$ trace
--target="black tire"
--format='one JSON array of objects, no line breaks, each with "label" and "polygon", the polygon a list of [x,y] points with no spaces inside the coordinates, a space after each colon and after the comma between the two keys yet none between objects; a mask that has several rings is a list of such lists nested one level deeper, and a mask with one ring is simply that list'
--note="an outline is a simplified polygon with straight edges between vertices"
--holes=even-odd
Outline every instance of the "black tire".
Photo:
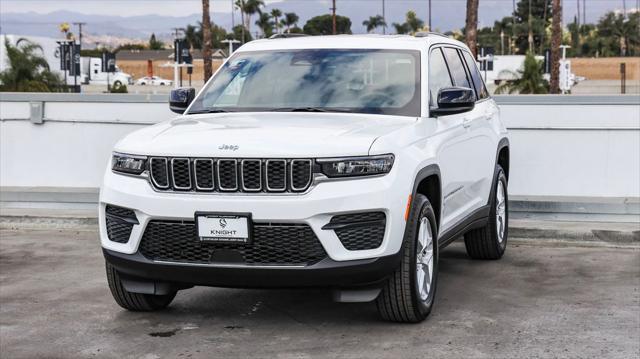
[{"label": "black tire", "polygon": [[[490,208],[490,213],[487,225],[467,232],[464,236],[466,250],[468,255],[473,259],[496,260],[501,258],[505,252],[508,238],[508,201],[507,180],[504,171],[500,165],[496,165],[496,176],[491,193]],[[497,205],[498,187],[501,183],[504,189],[504,212],[503,235],[501,241],[498,232]]]},{"label": "black tire", "polygon": [[114,87],[118,87],[122,86],[122,82],[120,80],[116,80],[113,85]]},{"label": "black tire", "polygon": [[172,301],[175,297],[177,292],[173,292],[165,295],[158,295],[135,293],[126,291],[122,283],[119,275],[115,268],[108,263],[106,263],[106,271],[109,287],[113,297],[119,306],[130,311],[154,311],[166,308]]},{"label": "black tire", "polygon": [[[438,246],[437,227],[434,211],[428,199],[424,195],[416,194],[412,202],[410,215],[407,222],[407,228],[402,247],[402,259],[399,266],[387,281],[376,301],[378,311],[381,317],[385,320],[404,323],[417,323],[423,321],[430,313],[433,307],[437,281],[438,265]],[[426,299],[421,299],[418,287],[416,270],[417,248],[419,225],[424,217],[428,220],[433,242],[433,267],[431,279],[431,288]]]}]

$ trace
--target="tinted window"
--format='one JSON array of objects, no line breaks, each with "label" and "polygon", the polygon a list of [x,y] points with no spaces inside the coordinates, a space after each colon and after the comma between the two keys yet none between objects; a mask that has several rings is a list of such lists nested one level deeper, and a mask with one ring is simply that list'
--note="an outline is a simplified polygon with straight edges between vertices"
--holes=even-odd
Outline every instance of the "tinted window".
[{"label": "tinted window", "polygon": [[453,86],[446,63],[443,56],[441,49],[438,48],[431,51],[429,61],[429,91],[430,95],[429,102],[430,106],[437,106],[437,96],[440,89]]},{"label": "tinted window", "polygon": [[463,54],[471,74],[471,75],[475,88],[478,99],[483,99],[488,97],[489,95],[484,83],[481,75],[477,67],[477,65],[470,53],[466,52],[467,51],[462,51]]},{"label": "tinted window", "polygon": [[188,113],[215,111],[246,112],[269,111],[285,111],[293,109],[313,108],[328,111],[369,113],[412,116],[420,116],[420,55],[418,51],[364,49],[307,49],[303,50],[287,50],[238,52],[228,61],[196,99]]},{"label": "tinted window", "polygon": [[445,48],[444,51],[449,68],[454,81],[455,85],[461,87],[473,88],[467,76],[465,68],[459,55],[457,50],[453,48]]}]

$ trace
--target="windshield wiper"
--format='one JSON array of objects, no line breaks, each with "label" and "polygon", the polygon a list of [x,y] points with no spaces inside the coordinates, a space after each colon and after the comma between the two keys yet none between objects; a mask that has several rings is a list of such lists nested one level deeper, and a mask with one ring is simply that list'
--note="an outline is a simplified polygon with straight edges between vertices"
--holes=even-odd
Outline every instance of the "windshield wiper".
[{"label": "windshield wiper", "polygon": [[226,113],[231,112],[231,111],[220,109],[207,109],[209,110],[191,111],[187,114],[197,114],[214,113]]},{"label": "windshield wiper", "polygon": [[339,108],[330,108],[310,107],[284,107],[280,108],[276,108],[268,110],[270,111],[275,112],[351,112],[350,110]]}]

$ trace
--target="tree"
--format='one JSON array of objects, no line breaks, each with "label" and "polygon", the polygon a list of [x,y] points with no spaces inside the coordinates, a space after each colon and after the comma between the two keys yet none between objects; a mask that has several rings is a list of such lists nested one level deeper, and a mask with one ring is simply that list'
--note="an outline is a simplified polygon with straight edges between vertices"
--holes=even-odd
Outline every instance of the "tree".
[{"label": "tree", "polygon": [[[333,16],[329,14],[314,17],[307,21],[303,28],[304,33],[310,35],[329,35],[333,33]],[[341,34],[351,34],[351,21],[348,17],[337,15],[336,18],[336,33]]]},{"label": "tree", "polygon": [[551,2],[548,0],[520,0],[516,6],[516,10],[514,14],[516,24],[515,33],[515,41],[518,52],[522,54],[526,52],[529,47],[529,33],[531,36],[531,46],[534,52],[541,48],[543,43],[545,30],[549,25],[549,14],[552,14]]},{"label": "tree", "polygon": [[266,38],[270,37],[273,33],[273,29],[274,23],[271,19],[271,15],[267,13],[261,13],[260,12],[258,20],[254,23],[263,31],[263,36]]},{"label": "tree", "polygon": [[424,27],[424,21],[417,17],[417,14],[413,11],[411,10],[407,12],[406,17],[406,23],[408,27],[412,33],[416,33]]},{"label": "tree", "polygon": [[284,13],[284,18],[282,20],[282,25],[284,25],[287,29],[287,33],[289,33],[291,29],[292,25],[293,26],[297,27],[297,22],[298,24],[299,19],[298,15],[292,12],[288,13]]},{"label": "tree", "polygon": [[157,40],[155,35],[156,34],[152,33],[149,42],[149,49],[152,50],[160,50],[164,49],[164,43],[161,41]]},{"label": "tree", "polygon": [[401,23],[393,23],[392,26],[394,27],[397,34],[406,34],[410,31],[407,24],[405,23],[399,24]]},{"label": "tree", "polygon": [[370,19],[363,21],[362,25],[366,27],[368,33],[375,31],[376,28],[381,27],[386,27],[386,23],[384,19],[381,15],[376,15],[368,18]]},{"label": "tree", "polygon": [[280,17],[282,16],[282,12],[280,9],[274,8],[271,11],[271,16],[272,16],[274,20],[274,24],[276,32],[276,33],[280,33],[279,29],[283,26],[282,25],[280,22]]},{"label": "tree", "polygon": [[202,40],[203,36],[202,29],[202,23],[200,23],[198,27],[191,25],[187,25],[185,29],[185,39],[189,45],[191,50],[196,49],[202,49]]},{"label": "tree", "polygon": [[466,42],[473,56],[476,57],[477,55],[477,32],[478,12],[479,0],[467,0],[466,22],[465,25],[465,34]]},{"label": "tree", "polygon": [[509,70],[505,70],[501,71],[501,77],[503,77],[505,73],[517,79],[512,81],[508,81],[501,84],[496,88],[495,92],[496,94],[507,93],[512,94],[516,93],[525,94],[544,94],[548,93],[548,82],[543,77],[543,73],[542,64],[536,60],[534,54],[530,52],[528,52],[525,58],[523,69],[519,70],[515,73]]},{"label": "tree", "polygon": [[204,78],[205,84],[212,75],[212,62],[211,58],[212,54],[212,46],[211,25],[209,9],[209,0],[202,0],[202,34],[203,32],[202,50],[204,73]]},{"label": "tree", "polygon": [[409,33],[414,34],[420,30],[424,27],[424,21],[418,18],[416,13],[413,11],[408,11],[405,16],[405,21],[403,24],[393,23],[392,25],[395,29],[397,34],[407,34]]},{"label": "tree", "polygon": [[[245,32],[248,32],[245,21],[245,0],[236,0],[235,2],[235,6],[240,10],[241,18],[241,22],[242,26],[240,27],[239,28],[241,32],[240,37],[236,38],[240,38],[242,43],[244,44],[245,43],[244,38],[246,37]],[[235,31],[235,26],[234,29],[234,33]]]},{"label": "tree", "polygon": [[17,41],[15,46],[11,45],[9,41],[5,37],[5,50],[8,66],[4,71],[0,72],[0,91],[25,92],[51,92],[58,91],[63,83],[58,75],[50,71],[49,65],[42,53],[43,51],[41,46],[22,38]]},{"label": "tree", "polygon": [[556,94],[560,92],[559,87],[559,75],[560,47],[562,39],[562,32],[561,23],[562,19],[561,4],[561,0],[552,0],[552,10],[553,16],[552,25],[551,48],[551,61],[550,65],[551,69],[550,80],[550,91],[552,94]]},{"label": "tree", "polygon": [[629,14],[628,19],[625,19],[624,15],[610,12],[601,18],[598,24],[598,31],[601,36],[612,38],[611,47],[621,56],[634,55],[637,51],[638,46],[640,43],[640,32],[638,29],[640,22],[640,12]]},{"label": "tree", "polygon": [[246,25],[247,30],[250,32],[251,16],[257,13],[261,15],[261,8],[265,6],[264,0],[244,0],[244,10]]},{"label": "tree", "polygon": [[252,35],[246,29],[243,25],[236,25],[233,29],[233,37],[236,39],[241,41],[242,43],[246,43],[252,41],[253,39]]}]

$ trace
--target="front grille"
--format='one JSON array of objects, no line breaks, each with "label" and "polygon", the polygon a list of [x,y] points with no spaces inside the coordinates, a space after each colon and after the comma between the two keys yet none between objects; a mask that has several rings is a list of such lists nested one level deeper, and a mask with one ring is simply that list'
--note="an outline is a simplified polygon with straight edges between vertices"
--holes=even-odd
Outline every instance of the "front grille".
[{"label": "front grille", "polygon": [[162,191],[205,192],[304,192],[310,187],[313,177],[313,159],[247,159],[177,158],[152,157],[149,164],[151,183],[155,189]]},{"label": "front grille", "polygon": [[140,253],[149,259],[154,260],[188,263],[215,264],[266,265],[313,265],[328,256],[309,225],[290,224],[271,224],[253,223],[252,244],[237,244],[202,242],[198,238],[194,222],[152,220],[147,224],[139,249]]},{"label": "front grille", "polygon": [[386,215],[382,212],[366,212],[364,213],[359,213],[340,215],[334,216],[331,220],[329,226],[335,226],[334,231],[345,248],[349,250],[361,250],[374,249],[380,247],[384,238],[386,223]]},{"label": "front grille", "polygon": [[137,221],[135,214],[132,210],[125,208],[107,205],[105,209],[105,218],[107,235],[110,241],[120,243],[127,243],[129,240],[133,226]]}]

